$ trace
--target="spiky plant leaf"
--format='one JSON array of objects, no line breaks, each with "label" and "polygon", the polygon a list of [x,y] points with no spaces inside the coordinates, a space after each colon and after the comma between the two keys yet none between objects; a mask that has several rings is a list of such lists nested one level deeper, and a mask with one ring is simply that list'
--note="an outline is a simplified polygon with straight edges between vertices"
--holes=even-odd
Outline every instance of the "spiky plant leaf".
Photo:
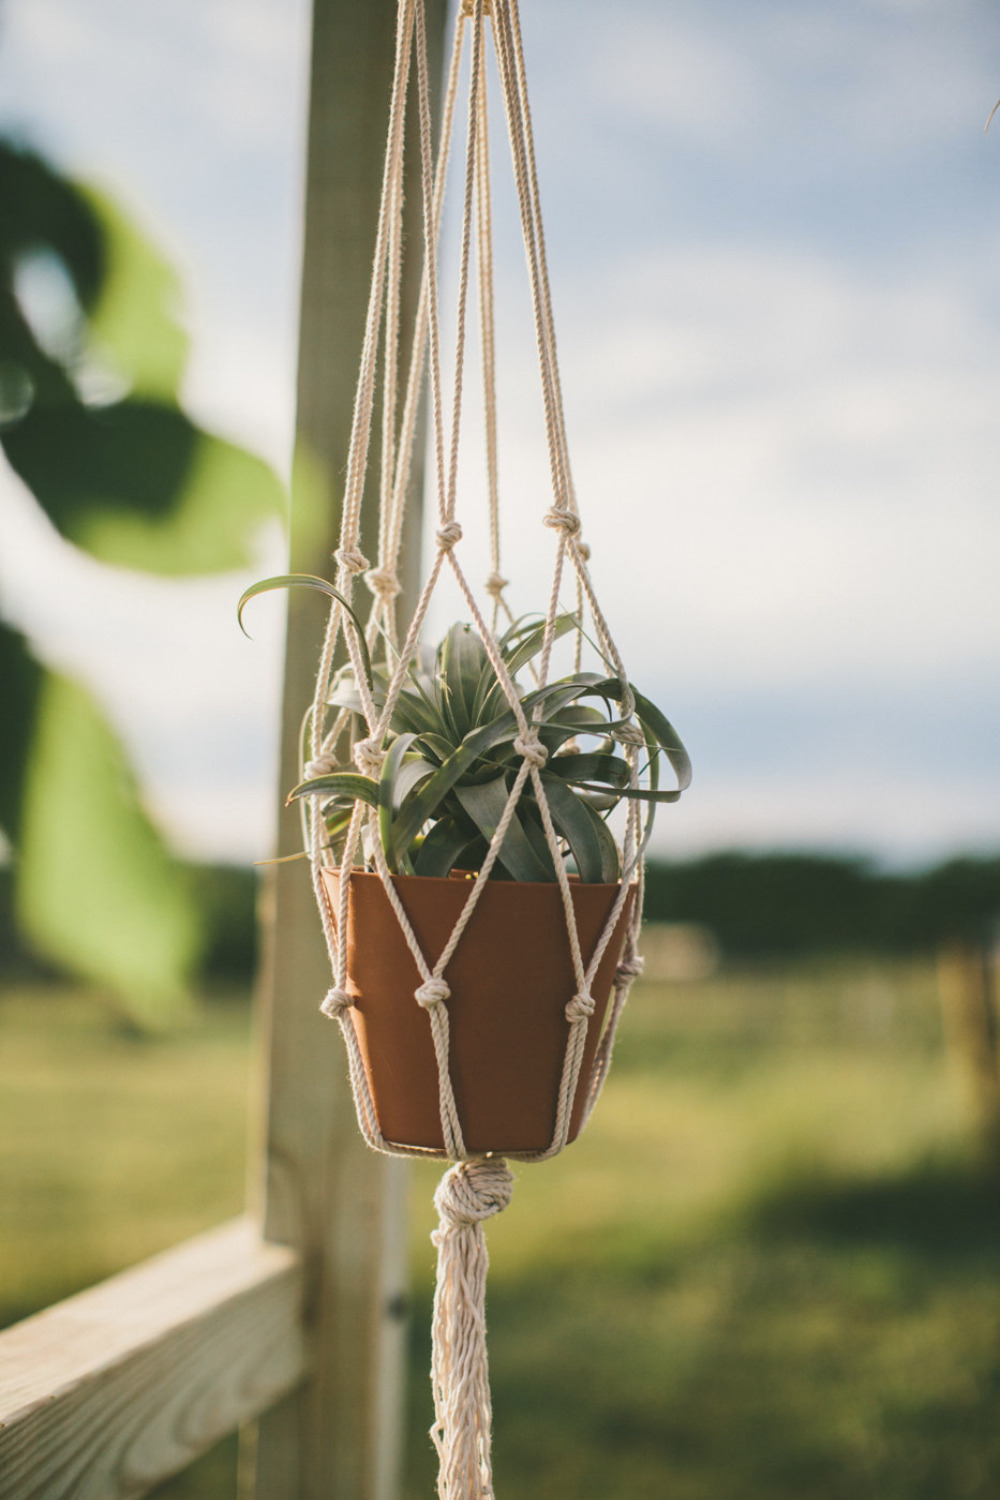
[{"label": "spiky plant leaf", "polygon": [[[499,859],[512,878],[518,881],[550,882],[555,879],[555,872],[548,849],[543,844],[544,858],[540,857],[533,846],[515,810],[499,852]],[[488,843],[492,840],[508,802],[509,790],[503,776],[479,785],[455,787],[455,796],[466,813],[479,829]]]},{"label": "spiky plant leaf", "polygon": [[274,576],[257,582],[246,589],[238,601],[237,617],[241,630],[245,631],[242,618],[244,609],[249,600],[261,594],[278,589],[301,586],[317,590],[342,606],[353,629],[369,689],[374,686],[373,668],[362,622],[344,595],[326,580],[313,575],[299,574]]}]

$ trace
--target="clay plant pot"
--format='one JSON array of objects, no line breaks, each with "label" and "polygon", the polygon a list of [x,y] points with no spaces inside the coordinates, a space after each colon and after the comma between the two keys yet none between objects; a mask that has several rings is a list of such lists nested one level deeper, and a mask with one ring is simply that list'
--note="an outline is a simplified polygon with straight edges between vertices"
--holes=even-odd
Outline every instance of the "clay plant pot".
[{"label": "clay plant pot", "polygon": [[[445,973],[449,987],[450,1073],[466,1146],[470,1152],[533,1152],[551,1144],[569,1025],[563,1011],[576,989],[561,895],[556,884],[491,881],[486,887]],[[378,875],[355,870],[350,877],[347,942],[348,991],[355,1001],[351,1011],[382,1134],[390,1143],[443,1150],[437,1070],[428,1015],[413,996],[422,979]],[[392,877],[422,951],[432,964],[443,949],[469,893],[468,878]],[[596,1010],[589,1020],[584,1058],[571,1117],[569,1140],[579,1134],[587,1085],[635,895],[628,896],[591,988]],[[572,894],[584,961],[593,953],[620,887],[573,882]],[[333,912],[337,911],[339,870],[322,871]]]}]

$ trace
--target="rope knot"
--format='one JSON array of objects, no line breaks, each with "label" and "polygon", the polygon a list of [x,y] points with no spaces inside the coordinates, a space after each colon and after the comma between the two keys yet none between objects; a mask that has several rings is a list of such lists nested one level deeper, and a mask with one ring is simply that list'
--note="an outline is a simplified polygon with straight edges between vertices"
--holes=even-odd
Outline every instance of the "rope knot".
[{"label": "rope knot", "polygon": [[590,545],[581,541],[577,545],[577,553],[584,562],[589,562],[592,553]]},{"label": "rope knot", "polygon": [[624,745],[640,749],[645,747],[646,743],[645,737],[639,726],[630,722],[625,722],[612,732],[612,737]]},{"label": "rope knot", "polygon": [[310,780],[328,774],[336,770],[339,763],[336,755],[332,750],[328,750],[303,765],[303,779]]},{"label": "rope knot", "polygon": [[508,586],[509,581],[497,572],[490,573],[485,581],[485,586],[486,592],[496,600],[499,600],[504,588]]},{"label": "rope knot", "polygon": [[548,751],[535,734],[530,734],[525,736],[518,736],[513,743],[513,748],[531,767],[540,768],[545,765],[548,757]]},{"label": "rope knot", "polygon": [[353,1006],[355,1000],[344,990],[333,986],[327,993],[320,1007],[321,1012],[331,1019],[338,1020],[349,1009]]},{"label": "rope knot", "polygon": [[544,515],[543,522],[549,528],[562,531],[571,537],[577,535],[581,528],[580,517],[570,510],[559,508],[552,508]]},{"label": "rope knot", "polygon": [[625,983],[640,977],[644,970],[644,960],[640,955],[636,954],[629,959],[623,959],[619,964],[615,972],[615,979],[617,983]]},{"label": "rope knot", "polygon": [[448,1170],[437,1187],[434,1199],[443,1230],[472,1227],[502,1211],[509,1205],[513,1190],[513,1176],[505,1159],[501,1157],[478,1157],[460,1162]]},{"label": "rope knot", "polygon": [[443,552],[448,552],[462,539],[463,533],[461,525],[456,521],[452,520],[444,524],[436,533],[436,540],[439,547]]},{"label": "rope knot", "polygon": [[595,1012],[596,1004],[592,996],[588,993],[574,995],[565,1008],[565,1014],[568,1021],[572,1023],[582,1019],[588,1019]]},{"label": "rope knot", "polygon": [[357,548],[339,548],[334,554],[335,559],[348,574],[355,575],[365,572],[370,566],[369,559]]},{"label": "rope knot", "polygon": [[353,757],[356,765],[361,773],[374,779],[379,777],[386,753],[375,738],[368,738],[356,742],[353,748]]},{"label": "rope knot", "polygon": [[387,568],[369,569],[365,576],[365,582],[375,597],[387,600],[398,596],[401,591],[402,586],[395,572]]},{"label": "rope knot", "polygon": [[419,986],[415,992],[415,998],[420,1005],[429,1011],[447,1000],[451,995],[450,987],[442,977],[432,977]]}]

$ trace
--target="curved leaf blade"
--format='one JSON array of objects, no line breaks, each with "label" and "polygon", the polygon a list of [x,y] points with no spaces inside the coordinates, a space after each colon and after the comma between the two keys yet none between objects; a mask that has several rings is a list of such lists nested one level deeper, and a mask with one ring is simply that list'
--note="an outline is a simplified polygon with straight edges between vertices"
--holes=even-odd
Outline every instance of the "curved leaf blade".
[{"label": "curved leaf blade", "polygon": [[363,624],[345,596],[326,580],[315,575],[299,574],[275,575],[260,581],[247,588],[241,596],[237,608],[237,616],[240,629],[246,634],[242,618],[244,607],[252,598],[269,591],[297,586],[309,587],[320,592],[343,607],[353,627],[367,682],[370,689],[374,688],[374,676]]}]

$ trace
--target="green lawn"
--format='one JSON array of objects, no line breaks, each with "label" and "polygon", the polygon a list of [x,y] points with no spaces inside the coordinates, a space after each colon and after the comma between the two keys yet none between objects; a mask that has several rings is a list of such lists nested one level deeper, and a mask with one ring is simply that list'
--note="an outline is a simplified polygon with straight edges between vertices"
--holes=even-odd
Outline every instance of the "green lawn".
[{"label": "green lawn", "polygon": [[[1000,1491],[1000,1198],[972,1169],[961,1099],[942,1054],[931,968],[871,960],[733,974],[685,986],[640,985],[631,1003],[611,1079],[586,1136],[552,1164],[520,1168],[512,1207],[491,1225],[490,1330],[498,1495],[535,1500],[993,1500]],[[243,1006],[215,1003],[187,1037],[150,1044],[124,1037],[94,1001],[70,992],[23,991],[0,998],[0,1133],[4,1142],[0,1226],[4,1318],[9,1319],[240,1209],[249,1027]],[[414,1172],[414,1323],[406,1500],[434,1493],[427,1378],[434,1166]],[[160,1492],[164,1500],[217,1500],[234,1495],[232,1444]]]}]

